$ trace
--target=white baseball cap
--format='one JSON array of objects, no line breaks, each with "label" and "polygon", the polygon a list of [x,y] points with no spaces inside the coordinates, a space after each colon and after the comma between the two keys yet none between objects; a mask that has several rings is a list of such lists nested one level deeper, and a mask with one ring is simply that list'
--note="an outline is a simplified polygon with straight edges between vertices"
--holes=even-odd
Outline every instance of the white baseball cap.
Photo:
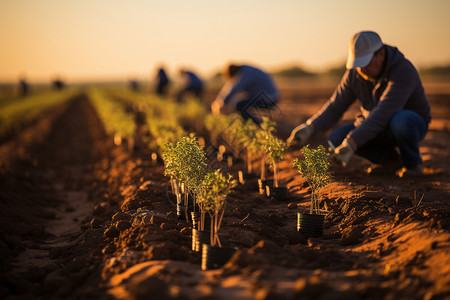
[{"label": "white baseball cap", "polygon": [[369,64],[373,56],[373,54],[383,46],[382,40],[378,34],[372,31],[362,31],[353,35],[349,42],[349,52],[346,64],[346,69],[351,69],[359,67],[362,68]]}]

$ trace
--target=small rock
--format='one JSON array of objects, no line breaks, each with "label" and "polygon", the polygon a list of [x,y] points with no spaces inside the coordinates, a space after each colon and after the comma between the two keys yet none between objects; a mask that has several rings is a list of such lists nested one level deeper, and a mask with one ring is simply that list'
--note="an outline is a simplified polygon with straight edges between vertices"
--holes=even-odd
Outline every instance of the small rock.
[{"label": "small rock", "polygon": [[115,227],[111,227],[109,228],[104,231],[104,235],[109,238],[114,238],[119,236],[119,232]]},{"label": "small rock", "polygon": [[109,206],[109,203],[105,202],[102,202],[98,204],[94,207],[94,214],[96,215],[100,215],[100,216],[104,214],[107,210]]},{"label": "small rock", "polygon": [[352,245],[360,243],[360,238],[362,237],[362,233],[360,228],[358,227],[349,227],[345,229],[344,228],[341,239],[341,245],[345,246]]},{"label": "small rock", "polygon": [[433,249],[433,250],[438,248],[438,241],[433,241],[431,244],[431,249]]},{"label": "small rock", "polygon": [[122,212],[117,212],[117,213],[113,215],[112,220],[114,223],[120,220],[128,220],[130,219],[130,215],[126,213]]},{"label": "small rock", "polygon": [[166,218],[160,217],[162,216],[153,215],[151,218],[150,222],[151,224],[160,225],[165,221],[166,221]]},{"label": "small rock", "polygon": [[143,181],[142,185],[140,185],[139,189],[144,191],[148,189],[148,186],[152,184],[152,182],[148,180],[144,182]]},{"label": "small rock", "polygon": [[97,218],[93,218],[90,223],[90,227],[93,228],[98,228],[103,225],[103,221],[101,219]]},{"label": "small rock", "polygon": [[103,247],[102,253],[105,254],[111,254],[115,252],[116,248],[117,247],[113,244],[111,244],[107,245],[104,249]]},{"label": "small rock", "polygon": [[387,238],[387,240],[391,242],[397,239],[397,236],[394,234],[390,234]]},{"label": "small rock", "polygon": [[406,215],[405,213],[398,213],[395,215],[394,224],[398,225],[399,224],[405,219]]},{"label": "small rock", "polygon": [[121,220],[119,221],[115,224],[115,228],[119,231],[120,231],[120,232],[125,230],[131,227],[131,223],[129,221],[125,220]]}]

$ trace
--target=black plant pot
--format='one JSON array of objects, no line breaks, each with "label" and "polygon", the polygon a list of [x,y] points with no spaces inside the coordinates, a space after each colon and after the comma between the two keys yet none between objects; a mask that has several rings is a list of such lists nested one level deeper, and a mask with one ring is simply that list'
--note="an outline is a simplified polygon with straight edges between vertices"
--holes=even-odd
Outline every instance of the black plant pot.
[{"label": "black plant pot", "polygon": [[227,248],[213,247],[207,244],[203,244],[202,253],[202,257],[201,270],[208,270],[217,269],[221,267],[227,263],[236,251],[236,248]]},{"label": "black plant pot", "polygon": [[201,231],[194,229],[192,231],[192,250],[196,252],[200,252],[203,244],[209,245],[210,243],[210,231]]},{"label": "black plant pot", "polygon": [[[192,229],[202,230],[199,227],[200,216],[200,212],[191,212],[192,222]],[[204,222],[205,222],[204,226],[204,230],[207,231],[209,231],[211,227],[211,218],[209,214],[207,213],[206,212]]]},{"label": "black plant pot", "polygon": [[241,184],[245,184],[247,180],[248,181],[253,180],[257,178],[257,175],[253,173],[246,173],[242,171],[238,171],[238,176],[240,185]]},{"label": "black plant pot", "polygon": [[266,186],[266,193],[269,198],[273,201],[287,201],[288,199],[288,188],[286,187],[272,187]]},{"label": "black plant pot", "polygon": [[325,215],[316,214],[302,213],[298,213],[298,215],[297,230],[302,233],[305,237],[321,237],[323,236],[323,232]]},{"label": "black plant pot", "polygon": [[259,194],[260,193],[262,195],[266,193],[266,186],[270,187],[269,188],[273,187],[273,180],[266,180],[258,179]]}]

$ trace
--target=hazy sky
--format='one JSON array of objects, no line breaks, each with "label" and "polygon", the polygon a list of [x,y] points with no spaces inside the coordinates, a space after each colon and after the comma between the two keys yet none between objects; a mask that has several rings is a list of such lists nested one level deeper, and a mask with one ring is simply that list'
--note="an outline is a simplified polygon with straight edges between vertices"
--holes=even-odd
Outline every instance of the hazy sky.
[{"label": "hazy sky", "polygon": [[142,80],[154,75],[156,66],[163,62],[171,74],[175,74],[180,66],[186,66],[198,71],[200,75],[209,76],[230,61],[252,63],[269,70],[296,62],[312,70],[321,70],[328,66],[344,63],[347,53],[348,41],[352,34],[361,30],[373,30],[378,32],[385,43],[397,46],[417,67],[450,63],[450,0],[380,0],[376,1],[298,0],[159,0],[0,0],[0,81],[16,81],[21,73],[31,80],[47,80],[59,73],[69,81],[97,78],[128,78],[134,75]]}]

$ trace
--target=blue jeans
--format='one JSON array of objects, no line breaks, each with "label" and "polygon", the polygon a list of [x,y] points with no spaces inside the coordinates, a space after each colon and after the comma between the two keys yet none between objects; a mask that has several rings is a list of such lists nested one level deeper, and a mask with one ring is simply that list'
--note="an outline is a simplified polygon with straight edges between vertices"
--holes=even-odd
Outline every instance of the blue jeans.
[{"label": "blue jeans", "polygon": [[241,101],[236,104],[236,111],[240,112],[240,113],[244,120],[245,121],[250,118],[251,119],[258,125],[262,123],[262,120],[261,120],[252,114],[250,113],[249,108],[254,107],[252,108],[263,109],[270,109],[277,105],[276,104],[276,99],[274,102],[271,98],[269,102],[267,98],[266,99],[250,98],[251,99],[246,99]]},{"label": "blue jeans", "polygon": [[[381,133],[373,139],[364,144],[359,146],[355,153],[357,155],[363,157],[376,164],[380,164],[387,160],[396,146],[399,148],[402,163],[405,168],[413,168],[422,163],[422,159],[419,152],[419,142],[423,140],[428,130],[428,125],[418,113],[408,110],[402,110],[393,115],[385,131]],[[353,124],[347,124],[332,131],[329,137],[329,141],[333,146],[337,147],[355,127]]]}]

